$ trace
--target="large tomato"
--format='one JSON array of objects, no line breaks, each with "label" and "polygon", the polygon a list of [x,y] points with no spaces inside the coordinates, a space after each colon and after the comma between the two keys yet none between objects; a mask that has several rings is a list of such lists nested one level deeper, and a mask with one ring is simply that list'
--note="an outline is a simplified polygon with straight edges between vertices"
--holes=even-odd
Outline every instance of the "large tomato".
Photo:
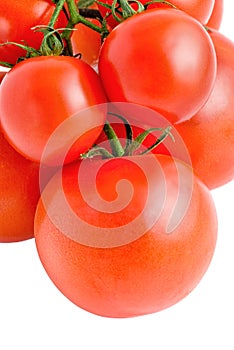
[{"label": "large tomato", "polygon": [[[50,0],[20,0],[22,1],[9,0],[9,1],[0,1],[0,43],[10,42],[14,42],[31,46],[36,49],[40,47],[43,37],[43,33],[36,32],[32,28],[39,25],[48,25],[49,22],[55,8],[55,4]],[[14,64],[20,56],[25,56],[26,52],[14,45],[7,45],[5,46],[0,46],[0,61],[5,61]],[[66,26],[66,20],[62,13],[56,24],[56,28]]]},{"label": "large tomato", "polygon": [[[184,11],[198,20],[202,23],[206,23],[210,17],[214,6],[214,0],[202,0],[204,1],[198,0],[173,0],[169,2],[181,10]],[[110,13],[110,10],[100,4],[98,4],[99,9],[104,18],[106,16],[107,21],[113,29],[118,23]],[[156,2],[149,5],[148,8],[163,8],[165,7],[170,8],[171,6],[164,3]],[[103,0],[102,2],[109,5],[112,5],[113,0]],[[131,5],[136,11],[138,6],[134,2]],[[143,0],[141,4],[145,4],[151,1],[147,0]],[[116,15],[119,16],[117,11]]]},{"label": "large tomato", "polygon": [[[84,110],[91,106],[100,104],[106,102],[106,97],[97,73],[85,62],[75,58],[66,56],[48,56],[31,58],[16,65],[11,70],[4,78],[0,87],[0,97],[1,121],[3,130],[8,140],[16,150],[26,157],[34,161],[40,162],[44,148],[49,138],[58,126],[65,120],[70,120],[70,125],[66,124],[66,130],[64,129],[56,145],[53,146],[47,160],[55,165],[62,150],[67,149],[68,145],[72,146],[72,142],[75,142],[67,158],[67,162],[73,160],[88,149],[94,142],[101,132],[105,118],[105,112],[96,110],[95,113],[89,113],[85,118],[73,120],[71,117],[81,110]],[[82,137],[79,138],[80,132],[82,129]],[[75,140],[76,134],[78,141]]]},{"label": "large tomato", "polygon": [[212,42],[208,34],[201,24],[190,16],[179,10],[169,9],[152,9],[131,17],[119,25],[109,34],[101,48],[99,60],[99,72],[105,89],[110,101],[130,102],[143,105],[152,108],[167,117],[170,122],[175,122],[188,119],[193,115],[205,104],[212,90],[216,74],[216,56]]},{"label": "large tomato", "polygon": [[37,204],[40,196],[39,181],[39,165],[27,160],[16,152],[8,143],[0,130],[0,242],[9,242],[20,241],[34,237],[34,217]]},{"label": "large tomato", "polygon": [[[190,293],[199,282],[207,269],[213,255],[216,241],[217,229],[216,213],[210,193],[198,178],[192,178],[192,170],[187,165],[168,156],[147,155],[117,158],[106,160],[85,160],[65,166],[61,174],[56,174],[45,188],[38,206],[35,217],[35,241],[42,264],[50,277],[61,292],[75,304],[95,314],[111,317],[128,317],[156,312],[174,304]],[[178,209],[173,212],[175,204]]]},{"label": "large tomato", "polygon": [[217,56],[217,76],[213,90],[205,106],[194,116],[188,121],[174,125],[183,139],[190,154],[194,169],[197,174],[210,189],[220,186],[230,181],[234,178],[234,108],[234,101],[233,97],[234,85],[234,46],[233,42],[217,31],[212,31],[210,35],[214,44]]}]

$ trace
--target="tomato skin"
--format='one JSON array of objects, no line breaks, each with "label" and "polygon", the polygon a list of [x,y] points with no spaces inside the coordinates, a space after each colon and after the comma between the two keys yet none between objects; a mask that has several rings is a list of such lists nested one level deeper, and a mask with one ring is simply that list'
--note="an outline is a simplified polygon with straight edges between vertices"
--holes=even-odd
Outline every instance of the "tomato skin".
[{"label": "tomato skin", "polygon": [[173,0],[172,2],[177,8],[186,12],[198,20],[202,23],[205,23],[210,16],[212,12],[214,6],[215,0],[207,0],[203,1],[199,0],[189,0],[191,1],[183,0]]},{"label": "tomato skin", "polygon": [[[4,133],[13,147],[25,157],[34,161],[40,162],[44,148],[50,136],[61,123],[76,113],[86,108],[106,102],[106,97],[99,78],[96,72],[86,63],[73,57],[57,56],[48,56],[46,57],[35,57],[19,63],[5,76],[0,87],[1,122]],[[91,146],[102,130],[105,119],[105,114],[101,112],[92,115],[86,122],[85,127],[83,121],[76,124],[76,128],[85,128],[84,134],[75,144],[68,156],[67,161],[72,161]],[[68,131],[64,131],[65,133],[48,161],[53,163],[53,156],[55,164],[61,148],[65,148],[70,141]],[[70,129],[74,129],[74,125],[70,125]]]},{"label": "tomato skin", "polygon": [[223,14],[223,0],[215,0],[215,2],[213,10],[211,15],[207,23],[207,26],[214,29],[219,29],[221,25]]},{"label": "tomato skin", "polygon": [[[99,73],[110,102],[130,102],[149,107],[165,116],[171,122],[176,122],[188,119],[193,115],[203,106],[212,90],[216,73],[216,58],[213,44],[206,31],[196,20],[179,10],[152,9],[128,19],[119,25],[109,34],[101,48],[99,60]],[[119,50],[123,43],[127,43],[125,50]]]},{"label": "tomato skin", "polygon": [[[179,9],[187,13],[198,20],[202,23],[206,23],[210,16],[211,16],[212,10],[214,6],[215,0],[207,0],[203,1],[199,0],[189,0],[191,1],[183,0],[173,0],[171,3],[174,5]],[[149,5],[148,9],[155,8],[171,8],[171,6],[163,3],[155,3]],[[114,28],[118,23],[111,14],[106,19],[111,28]],[[100,4],[98,4],[99,9],[103,17],[104,17],[109,14],[110,11]],[[109,0],[104,0],[103,2],[109,5],[111,5],[113,1]],[[131,6],[136,10],[137,10],[137,6],[133,3]],[[141,4],[145,4],[149,1],[147,0],[143,0]]]},{"label": "tomato skin", "polygon": [[[2,1],[0,4],[0,43],[11,42],[23,43],[36,49],[39,49],[44,34],[38,32],[34,32],[31,28],[32,28],[38,25],[48,25],[50,19],[55,8],[55,4],[50,0],[24,0],[18,1],[11,0],[7,1]],[[15,64],[18,58],[22,56],[25,56],[26,52],[16,46],[10,45],[0,46],[0,61],[4,61],[13,64]],[[61,13],[55,27],[57,28],[66,26],[65,14]]]},{"label": "tomato skin", "polygon": [[174,125],[183,139],[189,152],[194,169],[197,174],[207,186],[211,189],[221,186],[230,181],[234,178],[234,117],[233,113],[234,107],[233,93],[234,85],[234,45],[232,41],[217,31],[213,30],[210,34],[212,40],[214,44],[217,56],[217,76],[213,90],[207,102],[199,112],[188,121]]},{"label": "tomato skin", "polygon": [[[91,65],[95,65],[97,62],[100,49],[101,45],[101,37],[99,33],[81,23],[79,23],[79,24],[75,26],[75,30],[73,32],[71,39],[73,49],[73,53],[74,55],[79,54],[81,54],[81,59]],[[100,22],[99,21],[94,19],[89,20],[95,24],[100,26]]]},{"label": "tomato skin", "polygon": [[32,238],[34,235],[34,217],[38,201],[40,196],[39,181],[39,166],[36,164],[27,160],[17,153],[8,143],[0,130],[0,201],[0,242],[14,242],[21,241]]},{"label": "tomato skin", "polygon": [[[45,193],[52,209],[51,213],[47,213],[41,199],[35,217],[35,239],[38,252],[43,265],[46,271],[59,290],[69,299],[80,307],[93,313],[109,317],[130,317],[157,312],[174,304],[190,293],[200,280],[207,269],[214,252],[217,232],[217,224],[215,210],[209,191],[196,177],[194,180],[191,201],[184,218],[172,233],[166,234],[166,229],[168,216],[177,197],[178,182],[176,180],[178,166],[182,172],[183,179],[192,171],[186,165],[167,156],[156,156],[164,171],[164,180],[160,182],[157,174],[150,172],[149,176],[159,188],[166,183],[167,189],[167,196],[163,212],[156,224],[139,238],[121,246],[103,248],[81,244],[65,235],[61,229],[53,224],[52,212],[59,217],[60,213],[56,195],[59,178],[55,176],[46,188]],[[147,181],[143,184],[140,172],[132,171],[136,168],[131,163],[132,158],[137,165],[139,157],[118,158],[102,162],[104,166],[101,170],[100,182],[97,178],[97,191],[105,200],[110,201],[114,200],[116,196],[115,186],[118,181],[127,178],[134,187],[134,195],[130,206],[119,215],[111,214],[95,211],[81,199],[77,185],[77,171],[79,164],[73,164],[65,168],[63,174],[63,189],[72,210],[84,220],[91,221],[92,225],[103,226],[111,228],[126,224],[126,220],[138,213],[144,205],[144,200],[149,190],[145,186]],[[87,161],[85,171],[90,174],[95,168],[100,166],[100,162]],[[89,180],[86,176],[88,195],[95,196],[94,192],[90,191]],[[68,218],[63,216],[62,225],[69,227]],[[123,225],[123,235],[130,235]],[[180,190],[187,192],[187,187],[183,186]],[[148,162],[148,155],[143,161]],[[146,222],[150,212],[145,217]],[[76,230],[79,235],[79,225]]]}]

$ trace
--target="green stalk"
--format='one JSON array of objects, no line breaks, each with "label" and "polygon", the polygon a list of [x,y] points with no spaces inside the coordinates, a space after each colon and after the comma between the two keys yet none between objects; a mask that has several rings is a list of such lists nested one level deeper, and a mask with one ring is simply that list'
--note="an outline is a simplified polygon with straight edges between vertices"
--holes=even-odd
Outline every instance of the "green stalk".
[{"label": "green stalk", "polygon": [[7,68],[12,68],[14,65],[7,62],[1,61],[0,62],[0,66],[3,66]]},{"label": "green stalk", "polygon": [[151,0],[153,1],[149,1],[144,4],[145,9],[146,8],[150,5],[156,3],[160,3],[165,4],[175,9],[177,9],[177,7],[175,5],[168,1],[160,0]]},{"label": "green stalk", "polygon": [[[170,136],[173,141],[175,141],[174,137],[173,136],[170,131],[171,130],[171,126],[169,126],[164,129],[159,128],[162,132],[162,133],[155,143],[152,145],[147,149],[140,154],[142,155],[146,154],[150,152],[160,144],[168,137],[166,136]],[[155,129],[157,129],[156,127]]]},{"label": "green stalk", "polygon": [[48,27],[54,28],[55,23],[57,20],[61,11],[62,11],[64,5],[66,1],[67,0],[59,0],[56,5],[56,7],[51,17],[50,21],[48,25]]},{"label": "green stalk", "polygon": [[110,143],[112,151],[113,156],[115,157],[119,157],[123,156],[125,152],[120,142],[120,141],[115,132],[111,126],[108,122],[106,122],[103,129]]},{"label": "green stalk", "polygon": [[[69,23],[68,21],[67,29],[73,29],[76,24],[81,23],[98,32],[101,34],[102,32],[102,28],[96,25],[88,20],[84,17],[79,14],[79,11],[77,6],[76,5],[75,0],[66,0],[67,5],[70,16]],[[69,40],[72,33],[72,31],[70,30],[65,30],[62,35],[62,36],[65,40]]]},{"label": "green stalk", "polygon": [[132,128],[127,119],[120,115],[116,113],[110,112],[108,112],[108,114],[116,117],[120,119],[123,123],[125,128],[126,136],[126,143],[124,151],[125,153],[127,149],[128,149],[131,144],[133,140],[133,135]]}]

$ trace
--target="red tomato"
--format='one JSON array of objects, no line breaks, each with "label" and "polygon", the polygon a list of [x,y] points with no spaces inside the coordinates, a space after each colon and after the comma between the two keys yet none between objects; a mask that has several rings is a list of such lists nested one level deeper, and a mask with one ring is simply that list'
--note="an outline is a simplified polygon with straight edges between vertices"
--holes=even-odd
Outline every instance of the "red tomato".
[{"label": "red tomato", "polygon": [[8,143],[0,130],[0,242],[12,242],[25,240],[34,237],[34,217],[37,204],[40,196],[39,183],[39,168],[37,164],[27,160],[17,153]]},{"label": "red tomato", "polygon": [[[188,119],[193,115],[205,104],[212,90],[216,74],[216,56],[212,42],[208,34],[201,24],[190,16],[179,10],[167,9],[152,9],[132,17],[119,25],[109,34],[101,48],[99,60],[99,71],[102,82],[110,101],[129,102],[146,106],[155,110],[167,117],[170,122],[175,122]],[[125,43],[124,49],[121,49]]]},{"label": "red tomato", "polygon": [[220,27],[222,21],[223,13],[223,0],[215,0],[215,2],[213,10],[211,15],[207,23],[207,26],[211,28],[217,29],[217,31]]},{"label": "red tomato", "polygon": [[[18,1],[12,0],[0,2],[0,43],[11,42],[16,42],[22,44],[26,44],[38,50],[44,35],[31,29],[38,25],[48,25],[49,22],[55,8],[55,4],[50,0],[22,0]],[[16,46],[10,45],[0,46],[0,61],[3,61],[15,64],[17,60],[20,56],[25,56],[26,52]],[[66,20],[62,13],[56,24],[56,28],[66,26]]]},{"label": "red tomato", "polygon": [[[180,10],[184,11],[193,17],[197,19],[202,23],[206,23],[210,16],[212,12],[214,5],[215,0],[202,0],[204,1],[198,0],[174,0],[170,2]],[[106,15],[109,26],[110,25],[113,29],[118,23],[110,13],[108,9],[100,4],[98,4],[99,9],[104,18]],[[164,3],[153,3],[147,8],[161,8],[165,7],[170,8],[171,6]],[[112,0],[104,0],[103,3],[110,5],[112,4]],[[138,6],[134,3],[130,5],[137,11]],[[141,4],[146,4],[149,0],[143,0]],[[118,12],[117,15],[118,17]]]},{"label": "red tomato", "polygon": [[[87,160],[71,164],[63,169],[62,178],[62,190],[60,175],[56,175],[48,184],[39,203],[35,217],[35,236],[36,244],[41,261],[50,278],[65,296],[80,307],[93,313],[109,317],[129,317],[156,312],[174,304],[183,298],[195,288],[207,269],[213,255],[216,241],[217,229],[216,213],[210,193],[197,177],[191,181],[192,170],[183,163],[168,156],[147,156],[115,158],[110,160]],[[168,232],[168,226],[175,202],[179,209],[174,217],[182,219]],[[186,196],[189,200],[187,210],[183,208]],[[63,194],[69,206],[64,205]],[[178,171],[182,177],[178,180]],[[160,196],[165,189],[164,195]]]},{"label": "red tomato", "polygon": [[234,85],[234,45],[232,41],[216,31],[212,31],[210,34],[214,44],[217,56],[217,76],[213,90],[206,104],[191,120],[175,125],[177,130],[183,139],[189,151],[194,169],[197,174],[211,190],[228,182],[234,178],[234,108],[234,101],[233,97]]},{"label": "red tomato", "polygon": [[[95,65],[97,62],[98,57],[101,45],[101,38],[100,34],[92,29],[81,23],[77,25],[76,25],[71,38],[72,45],[74,54],[81,54],[81,59],[91,65]],[[99,21],[94,19],[90,19],[90,21],[97,25],[101,25]]]},{"label": "red tomato", "polygon": [[[88,114],[84,122],[84,118],[74,120],[70,117],[87,108],[96,105],[106,102],[106,97],[103,91],[100,80],[96,72],[86,63],[73,57],[63,56],[49,56],[32,58],[22,62],[13,67],[10,72],[6,75],[0,87],[0,98],[1,120],[3,130],[7,138],[14,148],[27,158],[39,162],[48,139],[59,125],[66,120],[67,122],[57,143],[47,156],[48,163],[55,165],[61,153],[75,142],[68,155],[67,161],[73,160],[90,148],[102,130],[106,114],[102,111]],[[80,138],[80,129],[83,135]]]}]

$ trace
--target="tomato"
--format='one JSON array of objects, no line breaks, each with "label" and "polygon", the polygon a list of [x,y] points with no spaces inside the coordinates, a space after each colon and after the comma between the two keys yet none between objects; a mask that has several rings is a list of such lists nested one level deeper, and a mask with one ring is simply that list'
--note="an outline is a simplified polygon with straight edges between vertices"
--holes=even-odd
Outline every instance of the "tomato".
[{"label": "tomato", "polygon": [[213,10],[211,15],[207,23],[207,26],[218,30],[220,27],[222,21],[223,13],[223,0],[215,0],[215,2]]},{"label": "tomato", "polygon": [[210,189],[218,187],[230,181],[234,178],[234,117],[233,113],[234,107],[233,93],[234,85],[234,46],[233,42],[217,31],[212,31],[210,35],[214,44],[217,56],[217,76],[213,90],[205,106],[194,116],[188,121],[175,125],[177,130],[183,139],[190,154],[194,169],[197,174]]},{"label": "tomato", "polygon": [[[95,314],[110,317],[129,317],[151,313],[167,308],[182,299],[195,288],[207,269],[214,253],[217,231],[216,213],[210,193],[197,177],[191,179],[192,171],[186,164],[167,156],[148,156],[119,157],[108,160],[86,160],[65,166],[62,172],[62,188],[60,174],[56,174],[46,187],[39,202],[35,217],[35,240],[40,259],[47,273],[59,290],[76,305]],[[168,224],[173,215],[176,220],[169,231]],[[177,215],[172,214],[174,203],[178,205]],[[183,208],[187,197],[189,205]],[[64,204],[63,194],[69,205]]]},{"label": "tomato", "polygon": [[[197,0],[189,0],[191,1],[183,0],[174,0],[169,2],[171,3],[181,10],[184,11],[198,20],[202,23],[206,23],[211,15],[214,5],[215,0],[207,0],[203,1]],[[108,23],[113,29],[118,23],[110,13],[108,9],[100,4],[98,4],[99,9],[104,18],[105,16]],[[164,3],[153,3],[148,6],[148,8],[163,8],[165,7],[170,8],[171,6]],[[105,0],[102,2],[112,6],[113,0]],[[134,3],[130,5],[136,10],[138,9],[137,5]],[[143,0],[141,4],[146,4],[149,0]],[[117,15],[118,17],[118,12]]]},{"label": "tomato", "polygon": [[[106,102],[106,98],[99,78],[96,72],[86,63],[73,57],[63,56],[48,56],[31,58],[16,65],[11,70],[4,78],[0,87],[0,98],[1,120],[3,131],[7,138],[14,148],[27,158],[40,163],[44,148],[50,137],[57,127],[61,125],[63,121],[68,119],[79,111],[84,110],[91,106]],[[67,148],[67,145],[76,142],[67,156],[67,161],[72,161],[91,146],[102,131],[105,115],[104,111],[99,111],[96,109],[95,113],[91,113],[80,119],[75,119],[71,118],[69,125],[66,124],[66,130],[62,130],[60,138],[51,150],[47,158],[48,164],[56,165],[62,151]],[[78,138],[81,130],[82,137]]]},{"label": "tomato", "polygon": [[[23,0],[19,1],[10,0],[8,1],[0,1],[0,43],[11,42],[16,42],[22,44],[26,44],[38,50],[44,35],[31,29],[38,25],[48,25],[49,22],[55,8],[55,4],[50,0]],[[0,46],[0,61],[3,61],[15,64],[18,58],[22,56],[25,56],[26,52],[16,46],[10,45]],[[66,27],[66,20],[62,13],[56,24],[56,28],[62,27]]]},{"label": "tomato", "polygon": [[[99,33],[81,23],[77,24],[79,25],[76,25],[72,35],[71,39],[73,50],[74,55],[79,54],[81,54],[81,59],[91,65],[95,65],[97,62],[100,49],[101,45],[101,37]],[[90,21],[97,25],[101,25],[99,21],[95,19],[90,19]]]},{"label": "tomato", "polygon": [[27,160],[16,152],[8,143],[0,130],[0,242],[11,242],[20,241],[32,238],[34,235],[34,217],[37,204],[40,196],[39,181],[39,166],[36,164]]},{"label": "tomato", "polygon": [[[212,90],[216,74],[216,56],[212,42],[207,32],[199,22],[181,11],[172,9],[152,9],[132,17],[120,24],[109,34],[101,48],[99,60],[99,71],[102,82],[110,101],[130,102],[149,107],[161,113],[171,122],[175,122],[188,119],[193,115],[205,104]],[[124,51],[120,48],[126,45]]]}]

